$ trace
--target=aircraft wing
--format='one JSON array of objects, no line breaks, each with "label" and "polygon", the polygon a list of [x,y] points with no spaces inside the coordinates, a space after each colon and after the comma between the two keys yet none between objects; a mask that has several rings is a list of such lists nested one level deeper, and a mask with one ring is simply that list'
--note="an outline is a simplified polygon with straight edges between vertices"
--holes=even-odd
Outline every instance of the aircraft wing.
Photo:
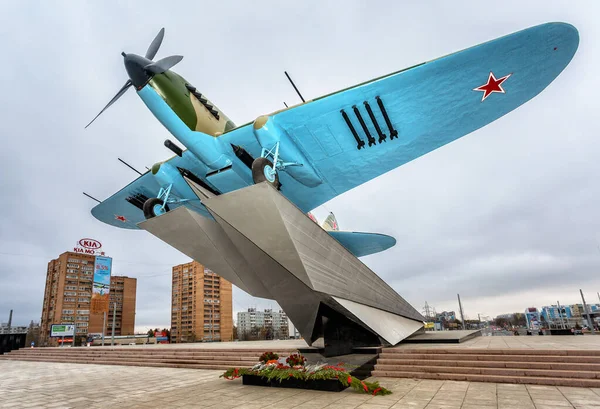
[{"label": "aircraft wing", "polygon": [[[280,172],[281,192],[305,212],[315,208],[342,193],[362,184],[478,129],[508,113],[537,95],[555,79],[571,60],[578,46],[579,38],[577,30],[573,26],[563,23],[548,23],[528,29],[325,96],[271,115],[276,123],[283,128],[308,159],[322,180],[321,184],[315,187],[308,187],[298,182],[284,172]],[[222,135],[228,142],[243,146],[255,157],[260,156],[260,149],[252,132],[252,126],[244,126]],[[398,137],[390,140],[390,132],[376,98],[381,100],[394,130],[398,131]],[[357,149],[357,143],[340,110],[345,111],[359,138],[365,142],[364,148]],[[379,143],[379,137],[364,103],[368,103],[381,130],[386,136],[386,140]],[[354,105],[358,110],[370,134],[377,142],[369,147],[367,136],[354,111]],[[489,90],[497,89],[482,99],[487,92],[476,89],[487,85]],[[285,152],[281,152],[282,159],[287,160]],[[503,78],[499,88],[496,84]]]},{"label": "aircraft wing", "polygon": [[[148,171],[114,194],[94,207],[91,211],[92,215],[101,221],[113,226],[128,229],[139,229],[136,224],[145,220],[142,208],[144,201],[149,198],[156,197],[161,187],[154,176]],[[175,156],[165,162],[177,167],[184,168],[198,174],[205,174],[207,169],[203,164],[198,161],[191,158],[191,154],[185,150],[183,157]],[[186,206],[195,210],[208,216],[208,211],[197,201],[186,202]],[[170,211],[182,205],[180,204],[169,204]]]},{"label": "aircraft wing", "polygon": [[137,224],[145,219],[142,211],[140,207],[130,203],[126,199],[138,194],[141,203],[144,197],[155,197],[158,190],[160,188],[150,172],[146,172],[122,189],[94,207],[91,212],[94,217],[110,225],[128,229],[137,229]]}]

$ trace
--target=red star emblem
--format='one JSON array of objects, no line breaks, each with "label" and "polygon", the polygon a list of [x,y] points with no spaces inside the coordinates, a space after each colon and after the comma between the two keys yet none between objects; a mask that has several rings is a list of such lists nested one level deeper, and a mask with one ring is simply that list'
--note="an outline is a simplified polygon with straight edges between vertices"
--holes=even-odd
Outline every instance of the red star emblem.
[{"label": "red star emblem", "polygon": [[495,92],[500,93],[505,93],[504,89],[502,88],[501,84],[512,75],[512,73],[498,79],[497,80],[492,72],[490,72],[487,83],[479,87],[472,89],[475,91],[483,91],[482,102],[490,95]]},{"label": "red star emblem", "polygon": [[115,219],[123,222],[126,222],[127,220],[124,216],[116,215],[115,214]]}]

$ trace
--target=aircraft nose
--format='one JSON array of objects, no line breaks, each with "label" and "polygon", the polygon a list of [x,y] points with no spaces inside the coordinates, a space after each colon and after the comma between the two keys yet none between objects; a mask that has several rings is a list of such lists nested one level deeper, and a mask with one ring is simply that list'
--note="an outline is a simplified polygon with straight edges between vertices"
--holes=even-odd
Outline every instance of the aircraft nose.
[{"label": "aircraft nose", "polygon": [[144,87],[152,77],[152,73],[148,72],[144,67],[153,62],[148,59],[135,54],[127,54],[124,52],[121,53],[124,58],[124,64],[127,72],[130,79],[133,84],[138,90]]}]

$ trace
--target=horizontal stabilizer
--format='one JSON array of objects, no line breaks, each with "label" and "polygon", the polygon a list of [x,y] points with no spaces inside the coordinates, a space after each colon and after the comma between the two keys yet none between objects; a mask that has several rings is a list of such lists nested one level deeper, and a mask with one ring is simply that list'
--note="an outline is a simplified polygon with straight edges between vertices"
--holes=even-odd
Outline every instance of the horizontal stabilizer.
[{"label": "horizontal stabilizer", "polygon": [[327,231],[334,238],[356,257],[361,257],[377,253],[388,249],[392,247],[396,244],[396,239],[390,236],[382,234],[374,233],[339,231]]}]

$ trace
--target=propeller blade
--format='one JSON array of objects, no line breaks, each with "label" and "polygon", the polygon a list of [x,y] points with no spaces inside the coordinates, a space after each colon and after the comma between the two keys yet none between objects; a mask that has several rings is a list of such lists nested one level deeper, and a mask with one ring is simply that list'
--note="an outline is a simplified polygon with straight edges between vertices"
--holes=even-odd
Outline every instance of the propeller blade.
[{"label": "propeller blade", "polygon": [[85,126],[85,128],[89,127],[98,117],[116,101],[132,86],[132,84],[131,80],[128,80],[125,84],[118,92],[109,102],[92,121]]},{"label": "propeller blade", "polygon": [[146,53],[145,58],[152,60],[154,58],[158,51],[163,40],[164,36],[164,28],[161,28],[161,29],[150,45]]},{"label": "propeller blade", "polygon": [[176,55],[166,57],[158,61],[151,63],[144,67],[148,71],[149,71],[155,74],[159,74],[164,72],[168,70],[174,66],[182,60],[184,56]]}]

